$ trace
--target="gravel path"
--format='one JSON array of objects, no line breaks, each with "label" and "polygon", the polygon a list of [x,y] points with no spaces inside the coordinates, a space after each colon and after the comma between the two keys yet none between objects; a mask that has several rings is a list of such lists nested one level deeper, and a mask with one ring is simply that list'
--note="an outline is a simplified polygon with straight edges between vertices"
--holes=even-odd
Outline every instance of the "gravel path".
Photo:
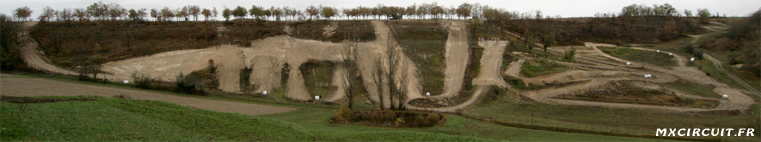
[{"label": "gravel path", "polygon": [[[81,95],[88,96],[96,96],[111,97],[119,95],[124,95],[132,99],[141,100],[146,100],[163,101],[196,108],[214,111],[238,113],[250,115],[261,115],[287,112],[297,110],[296,108],[281,107],[256,104],[204,99],[162,94],[136,90],[124,89],[108,87],[89,85],[49,80],[37,78],[13,77],[0,78],[0,84],[2,84],[2,88],[0,88],[0,95],[11,96],[77,96]],[[6,76],[4,73],[2,76]]]}]

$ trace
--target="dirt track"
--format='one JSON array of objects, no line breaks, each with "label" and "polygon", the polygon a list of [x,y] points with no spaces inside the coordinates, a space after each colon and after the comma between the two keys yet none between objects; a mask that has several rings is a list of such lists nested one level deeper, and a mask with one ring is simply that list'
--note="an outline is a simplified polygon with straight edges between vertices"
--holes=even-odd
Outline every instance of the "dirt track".
[{"label": "dirt track", "polygon": [[[564,87],[523,92],[525,96],[541,102],[574,105],[601,106],[631,108],[650,108],[683,111],[732,110],[746,108],[753,103],[752,99],[738,91],[705,75],[702,71],[685,66],[686,58],[675,54],[678,66],[669,69],[647,64],[642,65],[637,62],[630,66],[621,65],[629,61],[611,56],[602,52],[597,46],[616,46],[607,44],[585,43],[588,48],[580,50],[577,58],[589,63],[585,64],[558,62],[581,70],[575,70],[531,78],[522,77],[519,73],[525,59],[521,59],[511,64],[503,74],[521,79],[527,83],[540,84],[553,83],[588,82]],[[280,86],[281,69],[287,64],[290,68],[286,91],[286,97],[296,100],[305,101],[313,99],[306,89],[299,66],[311,59],[326,61],[342,62],[345,58],[343,51],[348,47],[343,44],[293,38],[289,36],[276,36],[252,42],[254,47],[248,48],[226,45],[202,49],[174,51],[136,58],[107,63],[103,65],[103,70],[111,73],[105,77],[111,80],[132,80],[129,76],[136,72],[166,81],[173,81],[177,73],[188,73],[208,67],[208,61],[213,60],[218,68],[217,75],[220,82],[219,89],[229,92],[240,92],[239,73],[241,69],[247,67],[252,69],[252,76],[247,80],[258,87],[255,92],[267,91]],[[397,74],[405,74],[409,77],[407,81],[396,85],[406,85],[407,102],[416,99],[454,97],[460,91],[468,59],[467,33],[463,22],[455,21],[446,23],[449,34],[446,44],[446,65],[444,93],[428,97],[422,95],[415,65],[403,53],[391,34],[392,30],[381,21],[372,21],[377,40],[358,43],[356,49],[360,54],[357,58],[360,71],[369,95],[369,99],[378,102],[382,101],[386,107],[392,105],[387,86],[375,84],[375,70],[380,67],[388,67],[388,61],[381,57],[387,52],[397,52],[401,65],[409,69],[405,72],[396,71]],[[595,89],[612,81],[623,80],[640,80],[650,82],[673,82],[679,79],[683,79],[701,84],[716,86],[715,93],[729,95],[729,100],[718,100],[722,103],[714,109],[703,109],[582,101],[556,99],[552,97],[567,93],[578,93]],[[455,106],[443,108],[424,108],[407,105],[408,109],[448,112],[454,112],[475,103],[488,85],[506,86],[498,71],[502,59],[501,54],[508,41],[488,40],[480,40],[479,45],[485,48],[484,55],[481,60],[481,72],[473,82],[477,86],[471,98],[463,103]],[[57,73],[75,75],[75,72],[59,68],[45,62],[44,57],[39,55],[36,44],[29,44],[22,48],[23,57],[32,67]],[[340,69],[335,71],[332,85],[341,88],[345,73]],[[343,88],[321,101],[336,102],[346,97]],[[228,110],[214,106],[223,105],[227,102],[216,102],[210,106],[200,106],[211,110],[236,111],[242,110]],[[187,105],[198,105],[181,98],[173,98],[176,103]],[[677,95],[703,99],[711,99],[678,92]],[[553,47],[548,50],[557,53],[562,53],[564,49]],[[632,67],[644,66],[647,70],[632,71]],[[641,78],[645,74],[653,74],[656,78]],[[377,87],[383,87],[385,91],[379,93]],[[631,49],[648,50],[652,49],[634,47]],[[716,64],[715,58],[706,57]],[[22,34],[26,39],[31,37]],[[381,82],[389,81],[384,78]]]},{"label": "dirt track", "polygon": [[[0,78],[0,84],[2,84],[2,88],[0,88],[1,95],[12,96],[77,96],[81,95],[88,96],[96,96],[111,97],[119,95],[125,95],[132,99],[143,100],[149,100],[169,102],[196,108],[214,111],[238,113],[250,115],[261,115],[287,112],[295,110],[294,108],[280,107],[265,105],[215,100],[170,95],[134,90],[107,87],[88,85],[72,83],[35,78],[21,78],[9,77],[7,78]],[[2,76],[6,76],[4,73]]]},{"label": "dirt track", "polygon": [[28,29],[38,23],[36,22],[25,22],[23,25],[24,29],[20,35],[20,39],[27,42],[20,49],[22,57],[27,64],[32,67],[40,70],[47,71],[55,73],[70,75],[77,75],[78,73],[73,71],[60,68],[52,65],[46,62],[48,59],[43,56],[41,56],[42,52],[37,48],[39,48],[37,42],[32,41],[35,40],[29,35],[29,31]]},{"label": "dirt track", "polygon": [[510,41],[501,41],[497,39],[479,39],[479,46],[484,47],[483,55],[480,61],[481,65],[479,70],[480,72],[479,76],[473,79],[473,85],[494,85],[502,87],[507,87],[508,85],[500,75],[499,71],[501,66],[505,47]]},{"label": "dirt track", "polygon": [[[670,69],[666,69],[658,66],[647,64],[642,64],[614,57],[604,53],[597,48],[597,46],[607,46],[616,47],[613,45],[590,43],[586,43],[592,52],[586,51],[581,51],[589,54],[577,58],[584,60],[593,66],[586,65],[583,67],[605,68],[612,69],[612,71],[596,71],[574,70],[553,74],[532,78],[525,78],[519,75],[520,68],[525,59],[521,59],[515,63],[511,64],[505,73],[510,76],[523,79],[527,83],[541,84],[551,82],[555,82],[590,81],[585,83],[562,87],[523,92],[522,95],[541,102],[571,105],[602,106],[610,107],[631,108],[663,109],[679,111],[701,111],[724,110],[735,110],[744,109],[753,104],[753,99],[730,87],[706,75],[701,71],[695,68],[685,66],[686,59],[680,55],[674,54],[677,66]],[[597,89],[611,81],[622,80],[636,80],[665,83],[677,81],[679,79],[683,79],[705,85],[712,85],[717,87],[713,91],[719,94],[726,94],[730,98],[726,100],[718,100],[721,104],[715,108],[710,109],[690,108],[646,105],[585,101],[557,99],[552,97],[564,94],[575,94]],[[702,97],[684,93],[671,89],[678,95],[693,98],[714,100],[716,99]],[[633,73],[629,67],[638,67],[643,66],[648,70],[637,70]],[[601,56],[617,62],[610,62],[593,58]],[[656,78],[643,78],[642,74],[652,74]],[[627,67],[618,62],[631,62],[634,64]],[[644,48],[634,47],[631,49],[655,51],[654,50]],[[558,48],[551,51],[558,53],[562,53]],[[575,68],[577,64],[565,64]],[[663,52],[662,54],[668,54],[669,52]]]}]

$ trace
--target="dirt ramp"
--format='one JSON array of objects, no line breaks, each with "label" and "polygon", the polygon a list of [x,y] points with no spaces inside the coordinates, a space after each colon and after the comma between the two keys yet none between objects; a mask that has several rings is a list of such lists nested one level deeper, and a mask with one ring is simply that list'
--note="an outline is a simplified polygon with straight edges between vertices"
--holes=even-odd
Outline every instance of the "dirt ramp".
[{"label": "dirt ramp", "polygon": [[480,61],[481,65],[479,66],[481,67],[479,76],[473,80],[473,84],[478,85],[496,85],[502,87],[506,87],[508,86],[499,73],[499,71],[502,61],[502,56],[504,53],[504,49],[509,42],[510,41],[503,41],[496,39],[479,39],[478,45],[485,48],[484,53]]},{"label": "dirt ramp", "polygon": [[256,86],[255,92],[259,93],[263,91],[271,90],[280,86],[281,82],[281,68],[283,68],[283,61],[271,56],[258,56],[251,59],[248,67],[251,68],[250,76],[249,80],[251,84]]},{"label": "dirt ramp", "polygon": [[243,51],[239,48],[232,47],[230,48],[224,47],[226,48],[218,48],[216,52],[211,55],[210,60],[214,60],[217,67],[216,73],[219,84],[219,89],[226,92],[240,92],[240,73],[242,68],[244,68],[244,60]]}]

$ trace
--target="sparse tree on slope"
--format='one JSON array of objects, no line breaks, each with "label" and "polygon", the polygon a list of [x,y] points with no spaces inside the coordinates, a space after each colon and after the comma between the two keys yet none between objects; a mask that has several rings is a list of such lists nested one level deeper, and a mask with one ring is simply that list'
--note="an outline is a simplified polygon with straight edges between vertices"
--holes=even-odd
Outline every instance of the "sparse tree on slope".
[{"label": "sparse tree on slope", "polygon": [[192,5],[188,6],[188,11],[189,15],[192,15],[193,16],[195,21],[198,21],[198,17],[200,13],[201,10],[198,5]]},{"label": "sparse tree on slope", "polygon": [[229,21],[229,19],[231,15],[231,13],[232,13],[230,9],[226,8],[222,11],[222,15],[224,19],[225,17],[225,21]]},{"label": "sparse tree on slope", "polygon": [[209,21],[208,20],[212,13],[211,12],[209,9],[203,9],[202,12],[201,12],[205,19],[205,21]]},{"label": "sparse tree on slope", "polygon": [[30,17],[32,12],[33,12],[28,6],[24,6],[24,7],[17,8],[13,13],[15,17],[19,19],[23,19],[23,21],[26,21],[28,17]]}]

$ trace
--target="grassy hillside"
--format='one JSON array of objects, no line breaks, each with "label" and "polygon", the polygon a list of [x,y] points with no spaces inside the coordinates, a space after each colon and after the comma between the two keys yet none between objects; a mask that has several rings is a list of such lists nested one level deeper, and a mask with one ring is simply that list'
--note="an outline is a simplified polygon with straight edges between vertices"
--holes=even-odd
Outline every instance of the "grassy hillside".
[{"label": "grassy hillside", "polygon": [[330,42],[339,42],[349,38],[364,41],[371,41],[375,39],[374,31],[368,21],[335,21],[338,26],[335,33],[330,36],[323,35],[323,28],[333,22],[263,22],[241,21],[232,23],[212,22],[102,22],[70,23],[56,22],[50,23],[40,22],[31,29],[31,35],[39,44],[48,58],[52,59],[54,64],[65,67],[94,64],[143,56],[164,52],[177,50],[206,48],[214,45],[225,44],[233,44],[245,47],[251,46],[251,41],[279,35],[286,35],[285,27],[290,25],[292,37]]},{"label": "grassy hillside", "polygon": [[[482,118],[486,118],[507,123],[519,125],[541,126],[590,131],[648,135],[654,135],[656,128],[699,128],[706,127],[729,128],[736,128],[745,127],[758,129],[758,116],[752,114],[757,114],[761,112],[758,106],[751,106],[752,109],[740,111],[718,111],[712,112],[690,113],[661,110],[647,109],[626,109],[599,107],[565,105],[540,103],[520,96],[515,92],[509,91],[491,91],[485,95],[485,99],[480,103],[462,111],[464,115]],[[757,140],[759,137],[741,137],[745,140]],[[703,139],[713,139],[706,137],[692,137]]]},{"label": "grassy hillside", "polygon": [[409,58],[414,62],[419,71],[419,75],[421,78],[421,83],[422,89],[433,94],[440,94],[443,89],[443,84],[445,76],[444,71],[446,68],[445,57],[445,43],[447,39],[448,33],[440,24],[429,20],[416,20],[411,21],[397,21],[391,22],[391,26],[398,36],[396,40],[401,44],[408,58]]},{"label": "grassy hillside", "polygon": [[506,30],[525,36],[533,37],[533,39],[541,39],[548,35],[554,35],[558,45],[580,45],[584,42],[626,43],[657,43],[665,41],[669,41],[680,37],[684,34],[694,34],[702,32],[702,30],[697,23],[697,19],[691,18],[677,17],[644,16],[640,17],[613,17],[570,19],[515,19],[503,20],[499,19],[487,21]]},{"label": "grassy hillside", "polygon": [[105,141],[122,140],[207,141],[211,140],[222,141],[238,140],[243,141],[389,141],[481,141],[504,140],[535,141],[569,140],[584,141],[647,141],[647,139],[642,139],[531,130],[507,127],[476,121],[456,116],[448,115],[445,124],[430,128],[396,128],[365,126],[342,124],[331,124],[327,121],[332,115],[334,110],[321,108],[304,108],[294,112],[262,116],[252,116],[208,111],[156,101],[143,101],[126,99],[78,96],[80,97],[37,97],[33,99],[54,98],[59,102],[41,103],[18,103],[0,102],[1,113],[2,141],[11,141],[15,140],[34,141],[46,140],[55,141]]}]

